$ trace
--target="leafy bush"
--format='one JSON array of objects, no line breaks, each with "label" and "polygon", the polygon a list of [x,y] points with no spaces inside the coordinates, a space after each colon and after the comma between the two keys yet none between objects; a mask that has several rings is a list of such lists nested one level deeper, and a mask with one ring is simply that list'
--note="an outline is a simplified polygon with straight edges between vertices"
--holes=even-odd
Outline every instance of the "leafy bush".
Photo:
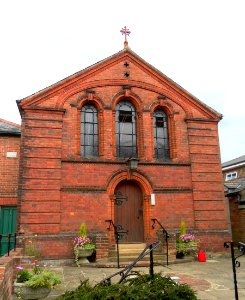
[{"label": "leafy bush", "polygon": [[35,244],[35,242],[30,239],[25,245],[24,250],[24,255],[28,256],[32,256],[36,258],[39,258],[41,255],[40,251],[37,248]]},{"label": "leafy bush", "polygon": [[104,285],[98,285],[93,287],[89,284],[88,280],[81,282],[81,285],[74,291],[67,292],[61,296],[56,299],[63,300],[69,300],[76,299],[89,300],[93,299],[100,300],[113,300],[120,299],[130,300],[137,299],[142,300],[146,299],[161,300],[196,300],[197,298],[195,293],[188,285],[182,284],[178,284],[170,278],[161,276],[161,274],[155,274],[153,277],[149,275],[142,275],[138,274],[136,278],[130,278],[126,280],[122,284]]},{"label": "leafy bush", "polygon": [[43,287],[54,288],[56,285],[61,283],[61,279],[59,275],[58,275],[54,272],[47,271],[43,271],[38,274],[35,274],[27,281],[26,285],[32,288]]},{"label": "leafy bush", "polygon": [[19,266],[15,268],[17,269],[16,273],[16,279],[18,283],[22,283],[29,280],[32,276],[31,272],[29,270],[22,268],[24,267]]},{"label": "leafy bush", "polygon": [[44,287],[53,288],[57,285],[61,283],[61,278],[57,273],[46,270],[42,270],[39,266],[36,261],[32,264],[32,269],[25,269],[21,266],[17,266],[16,269],[16,282],[19,283],[25,283],[27,287],[28,286],[32,288]]}]

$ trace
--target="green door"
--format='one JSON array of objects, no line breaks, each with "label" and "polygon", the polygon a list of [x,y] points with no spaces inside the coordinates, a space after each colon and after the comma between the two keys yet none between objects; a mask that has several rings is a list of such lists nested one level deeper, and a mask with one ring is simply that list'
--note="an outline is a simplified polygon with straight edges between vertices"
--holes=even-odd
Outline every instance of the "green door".
[{"label": "green door", "polygon": [[11,241],[10,246],[10,250],[14,248],[14,236],[13,234],[16,233],[16,207],[14,206],[0,206],[0,234],[3,234],[2,239],[0,245],[0,255],[5,255],[8,251],[8,241],[7,236],[8,234],[12,234]]}]

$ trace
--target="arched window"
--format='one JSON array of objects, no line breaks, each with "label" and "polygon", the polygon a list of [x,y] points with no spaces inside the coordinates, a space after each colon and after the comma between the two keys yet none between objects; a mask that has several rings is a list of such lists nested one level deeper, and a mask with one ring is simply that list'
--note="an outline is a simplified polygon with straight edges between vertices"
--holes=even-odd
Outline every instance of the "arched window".
[{"label": "arched window", "polygon": [[170,157],[169,145],[168,130],[168,118],[165,112],[161,110],[156,110],[153,115],[153,119],[154,125],[153,123],[154,129],[154,147],[155,155],[156,159],[163,160],[168,160]]},{"label": "arched window", "polygon": [[87,104],[82,107],[81,116],[81,156],[84,157],[97,157],[98,155],[98,114],[97,109],[93,105]]},{"label": "arched window", "polygon": [[137,144],[136,123],[136,114],[134,106],[130,102],[126,101],[122,101],[117,104],[116,109],[116,157],[122,158],[137,157]]}]

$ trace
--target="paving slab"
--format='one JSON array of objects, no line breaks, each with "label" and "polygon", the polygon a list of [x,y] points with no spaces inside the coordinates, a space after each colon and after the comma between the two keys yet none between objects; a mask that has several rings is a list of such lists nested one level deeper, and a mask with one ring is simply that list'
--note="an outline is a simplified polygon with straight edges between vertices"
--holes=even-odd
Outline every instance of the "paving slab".
[{"label": "paving slab", "polygon": [[[207,261],[202,263],[195,261],[176,264],[172,264],[168,266],[154,266],[154,272],[160,272],[164,275],[170,276],[179,283],[185,283],[191,286],[197,293],[198,299],[203,300],[218,300],[216,299],[228,300],[235,299],[234,292],[234,284],[232,267],[232,263],[230,257],[219,257],[212,259],[208,259]],[[73,290],[79,286],[81,280],[88,279],[92,284],[96,284],[108,276],[120,270],[116,268],[107,268],[83,266],[79,268],[72,266],[52,266],[50,268],[60,274],[63,277],[62,284],[52,291],[50,295],[45,299],[54,299],[68,290]],[[239,299],[245,299],[245,256],[243,256],[238,259],[241,263],[241,267],[236,269],[237,273],[238,291]],[[133,269],[144,273],[149,273],[149,267],[138,267]],[[16,299],[14,295],[12,299]]]}]

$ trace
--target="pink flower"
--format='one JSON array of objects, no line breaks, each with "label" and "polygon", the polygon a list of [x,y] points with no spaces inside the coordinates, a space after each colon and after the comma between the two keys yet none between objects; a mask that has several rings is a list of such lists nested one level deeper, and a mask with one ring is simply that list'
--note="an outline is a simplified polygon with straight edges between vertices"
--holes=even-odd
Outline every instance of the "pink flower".
[{"label": "pink flower", "polygon": [[85,245],[86,244],[92,244],[92,240],[90,238],[86,237],[81,237],[77,236],[79,237],[75,237],[73,242],[75,246],[77,246],[81,247]]},{"label": "pink flower", "polygon": [[187,242],[194,241],[195,240],[195,236],[192,234],[182,234],[184,235],[180,235],[179,239],[183,242]]},{"label": "pink flower", "polygon": [[21,266],[17,266],[16,269],[18,270],[22,270],[25,269]]}]

